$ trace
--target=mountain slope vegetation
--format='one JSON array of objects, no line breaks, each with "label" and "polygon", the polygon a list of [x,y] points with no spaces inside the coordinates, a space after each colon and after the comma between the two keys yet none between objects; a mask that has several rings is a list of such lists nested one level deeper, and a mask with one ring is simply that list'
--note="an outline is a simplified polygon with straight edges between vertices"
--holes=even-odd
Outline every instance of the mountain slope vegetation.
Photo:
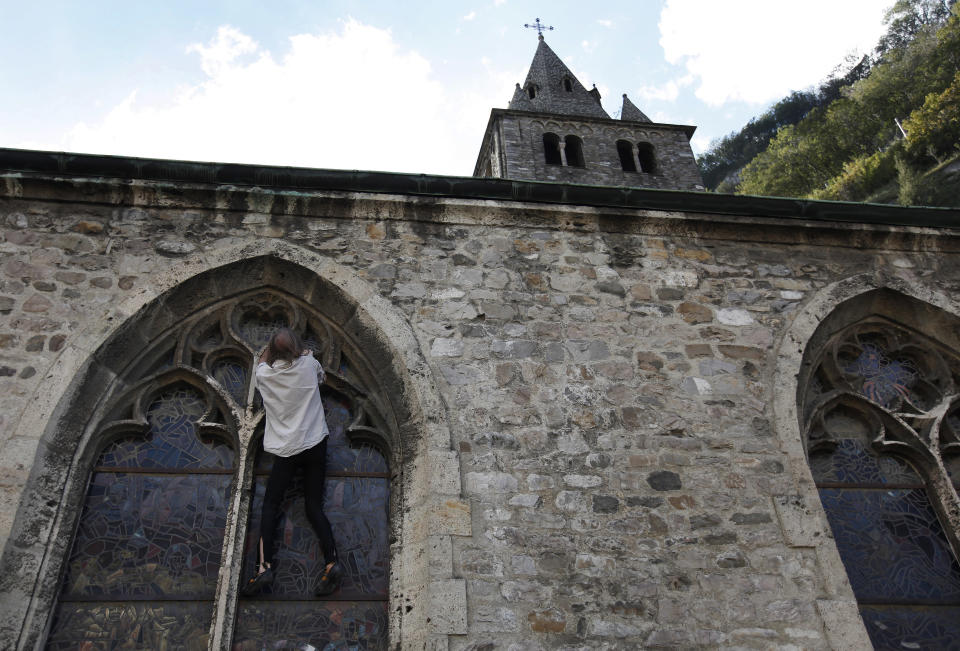
[{"label": "mountain slope vegetation", "polygon": [[887,13],[887,30],[871,56],[863,57],[842,74],[834,74],[814,90],[791,93],[739,131],[717,141],[698,160],[707,187],[718,192],[853,201],[870,201],[919,205],[960,205],[960,5],[954,0],[898,0]]}]

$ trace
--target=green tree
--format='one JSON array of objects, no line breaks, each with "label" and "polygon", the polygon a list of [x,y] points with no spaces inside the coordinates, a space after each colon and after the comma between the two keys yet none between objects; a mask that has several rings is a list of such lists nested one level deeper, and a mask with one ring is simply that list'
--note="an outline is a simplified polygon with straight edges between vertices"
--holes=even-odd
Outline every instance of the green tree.
[{"label": "green tree", "polygon": [[904,123],[904,127],[907,132],[907,151],[915,160],[929,155],[939,163],[945,157],[957,154],[960,149],[960,71],[955,76],[952,84],[940,93],[930,93],[921,107],[913,112]]}]

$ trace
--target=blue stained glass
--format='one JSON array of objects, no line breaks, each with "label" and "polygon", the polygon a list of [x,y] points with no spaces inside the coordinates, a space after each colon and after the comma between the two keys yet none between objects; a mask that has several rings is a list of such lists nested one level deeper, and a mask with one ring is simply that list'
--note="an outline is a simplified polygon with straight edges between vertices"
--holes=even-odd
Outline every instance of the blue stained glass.
[{"label": "blue stained glass", "polygon": [[820,494],[839,552],[858,601],[913,600],[934,600],[938,603],[960,604],[960,570],[925,491],[921,489],[876,490],[820,488]]},{"label": "blue stained glass", "polygon": [[[336,597],[343,598],[362,595],[386,597],[388,589],[388,572],[389,554],[387,517],[389,494],[388,480],[379,478],[327,478],[324,498],[324,509],[333,531],[338,554],[345,567],[345,576]],[[311,597],[323,569],[323,556],[317,538],[306,517],[303,505],[303,484],[298,476],[289,489],[281,506],[282,514],[278,527],[274,585],[262,591],[261,596]],[[257,477],[245,550],[246,576],[250,575],[257,562],[261,510],[267,477]]]},{"label": "blue stained glass", "polygon": [[383,472],[388,472],[386,460],[382,454],[374,448],[368,445],[362,445],[351,448],[346,432],[353,418],[345,402],[330,397],[324,399],[326,417],[330,433],[329,437],[327,465],[328,471]]},{"label": "blue stained glass", "polygon": [[960,645],[960,607],[861,606],[860,610],[872,643],[877,651],[913,649],[957,649]]},{"label": "blue stained glass", "polygon": [[831,482],[855,484],[862,483],[876,483],[880,484],[893,483],[909,483],[920,484],[921,480],[915,471],[905,462],[897,458],[887,455],[880,456],[865,448],[863,443],[856,439],[842,439],[836,442],[836,447],[831,451],[818,452],[811,455],[810,465],[816,482]]},{"label": "blue stained glass", "polygon": [[[374,447],[364,444],[351,446],[346,431],[354,417],[349,408],[347,401],[337,396],[328,394],[322,397],[329,433],[327,455],[327,472],[354,472],[385,473],[389,471],[385,457]],[[258,473],[270,472],[274,455],[262,454],[258,455],[255,468]]]},{"label": "blue stained glass", "polygon": [[[389,480],[377,477],[332,477],[328,474],[324,495],[324,511],[329,519],[345,574],[342,585],[333,596],[336,600],[360,597],[386,599],[389,587],[389,565],[388,514],[390,495]],[[275,579],[272,586],[262,591],[259,598],[310,599],[323,569],[323,553],[304,512],[302,476],[297,475],[282,504],[275,554]],[[358,450],[349,448],[344,431],[353,418],[345,401],[334,396],[325,396],[326,416],[330,434],[327,445],[327,471],[334,474],[339,466],[372,472],[386,471],[386,462],[380,454],[369,448]],[[244,553],[245,567],[244,576],[249,576],[256,566],[260,533],[260,516],[267,479],[263,473],[272,466],[273,455],[262,452],[257,455],[253,505]],[[296,634],[292,629],[285,630],[279,639]],[[333,465],[331,459],[341,459],[340,466]]]},{"label": "blue stained glass", "polygon": [[222,360],[215,363],[213,367],[212,374],[214,378],[219,384],[225,388],[228,392],[240,406],[245,406],[247,397],[247,366],[235,360]]},{"label": "blue stained glass", "polygon": [[144,602],[103,604],[99,603],[71,602],[61,605],[47,642],[47,649],[55,651],[104,651],[116,649],[182,649],[186,651],[201,651],[207,648],[213,609],[212,601],[196,602]]},{"label": "blue stained glass", "polygon": [[236,651],[258,651],[262,649],[311,649],[327,651],[384,650],[388,648],[388,629],[387,602],[320,602],[312,601],[283,603],[259,601],[241,602],[237,615],[237,622],[232,649]]},{"label": "blue stained glass", "polygon": [[147,418],[150,428],[145,436],[132,436],[114,441],[105,447],[98,462],[98,466],[154,468],[233,468],[234,452],[230,443],[217,439],[202,441],[197,434],[197,423],[206,411],[207,407],[199,392],[188,388],[178,388],[164,393],[152,403],[147,412]]},{"label": "blue stained glass", "polygon": [[212,598],[220,565],[222,542],[225,531],[228,491],[231,478],[227,475],[204,475],[200,474],[163,476],[139,474],[96,473],[91,482],[80,523],[69,559],[63,595],[77,599],[126,599],[170,597],[199,599]]},{"label": "blue stained glass", "polygon": [[859,357],[852,363],[843,368],[845,372],[859,376],[863,380],[859,390],[862,395],[886,407],[890,407],[900,400],[910,398],[910,389],[917,377],[917,370],[913,364],[907,360],[890,360],[881,348],[873,344],[864,343]]},{"label": "blue stained glass", "polygon": [[255,316],[248,314],[244,316],[239,325],[240,333],[244,340],[248,342],[254,350],[258,350],[269,343],[270,338],[277,329],[283,327],[289,327],[289,324],[285,318],[270,318],[259,315]]}]

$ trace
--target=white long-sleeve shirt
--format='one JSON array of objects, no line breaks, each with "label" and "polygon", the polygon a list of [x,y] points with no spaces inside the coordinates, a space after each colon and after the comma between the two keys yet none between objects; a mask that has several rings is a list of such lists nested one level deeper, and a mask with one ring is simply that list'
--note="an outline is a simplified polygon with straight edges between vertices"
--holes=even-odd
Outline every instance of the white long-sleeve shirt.
[{"label": "white long-sleeve shirt", "polygon": [[313,447],[321,442],[329,433],[318,388],[318,376],[322,381],[323,369],[312,353],[298,357],[293,363],[278,359],[272,366],[264,362],[259,363],[256,369],[256,384],[262,396],[266,417],[264,440],[264,450],[285,458]]}]

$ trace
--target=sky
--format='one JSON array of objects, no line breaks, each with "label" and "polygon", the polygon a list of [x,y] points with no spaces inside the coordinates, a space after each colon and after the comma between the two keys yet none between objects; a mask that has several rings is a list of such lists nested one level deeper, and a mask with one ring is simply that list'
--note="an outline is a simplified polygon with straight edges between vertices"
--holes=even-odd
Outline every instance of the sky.
[{"label": "sky", "polygon": [[544,32],[546,41],[588,89],[596,83],[608,114],[618,118],[623,92],[655,122],[698,126],[691,143],[698,155],[715,139],[735,131],[789,92],[813,87],[852,54],[869,52],[884,30],[883,17],[892,0],[622,0],[535,3],[518,0],[449,1],[440,3],[343,0],[218,0],[113,1],[0,0],[0,147],[6,147],[192,160],[471,176],[491,108],[505,108],[517,83],[523,82],[537,44],[537,31],[523,27],[538,18],[555,29]]}]

